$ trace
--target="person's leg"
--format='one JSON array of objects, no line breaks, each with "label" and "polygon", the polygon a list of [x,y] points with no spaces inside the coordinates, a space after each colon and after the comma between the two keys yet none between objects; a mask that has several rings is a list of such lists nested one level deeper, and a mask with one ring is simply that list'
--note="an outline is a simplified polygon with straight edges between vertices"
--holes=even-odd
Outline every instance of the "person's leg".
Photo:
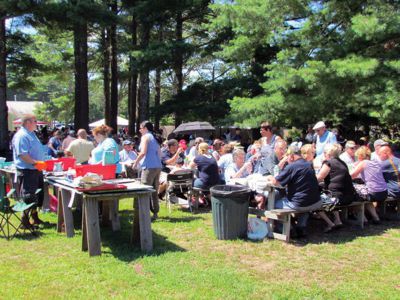
[{"label": "person's leg", "polygon": [[[149,169],[143,169],[141,172],[141,183],[143,184],[152,186],[152,180],[151,176],[150,171]],[[154,213],[152,202],[153,202],[151,198],[150,200],[150,210]],[[152,198],[154,197],[152,193]]]},{"label": "person's leg", "polygon": [[160,176],[161,169],[152,169],[151,171],[153,179],[153,184],[152,184],[155,190],[155,192],[153,192],[152,201],[153,199],[153,213],[154,211],[153,219],[157,218],[159,210],[159,203],[158,192],[157,192],[159,188]]},{"label": "person's leg", "polygon": [[368,211],[371,216],[373,220],[373,221],[378,222],[380,221],[379,217],[374,206],[372,202],[367,202],[365,205],[366,210]]},{"label": "person's leg", "polygon": [[343,224],[340,217],[339,211],[335,210],[334,212],[333,210],[334,219],[334,223],[336,226],[340,226],[343,225]]},{"label": "person's leg", "polygon": [[317,213],[319,214],[318,215],[327,223],[327,227],[324,230],[324,232],[329,232],[333,229],[335,225],[329,218],[325,212],[326,211],[321,211]]},{"label": "person's leg", "polygon": [[[20,195],[25,203],[29,204],[32,203],[36,203],[31,207],[33,222],[36,226],[37,225],[44,223],[39,219],[37,211],[37,207],[41,207],[43,203],[44,194],[43,187],[44,186],[43,179],[43,174],[36,170],[21,170],[22,175],[20,179],[21,187],[21,193]],[[24,225],[28,225],[29,221],[27,222],[29,211],[24,211],[22,218]],[[36,194],[36,190],[40,189],[40,192]]]}]

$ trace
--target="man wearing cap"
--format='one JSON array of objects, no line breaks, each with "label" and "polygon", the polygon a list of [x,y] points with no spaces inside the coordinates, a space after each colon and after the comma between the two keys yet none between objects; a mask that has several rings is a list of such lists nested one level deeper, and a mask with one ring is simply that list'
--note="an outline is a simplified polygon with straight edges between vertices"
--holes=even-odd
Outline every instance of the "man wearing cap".
[{"label": "man wearing cap", "polygon": [[161,160],[163,168],[162,171],[168,173],[170,172],[170,169],[166,167],[168,166],[174,166],[178,163],[179,164],[183,164],[185,158],[184,154],[184,150],[180,147],[177,140],[175,139],[169,139],[167,143],[167,148],[163,149],[161,155]]},{"label": "man wearing cap", "polygon": [[[44,185],[43,173],[35,168],[36,162],[44,160],[44,156],[43,147],[40,141],[37,137],[34,131],[37,129],[37,121],[35,116],[31,114],[26,114],[21,118],[22,126],[20,130],[18,130],[13,139],[13,155],[14,163],[16,167],[18,175],[18,180],[20,187],[20,195],[27,204],[32,203],[36,203],[33,207],[31,216],[32,216],[34,225],[38,225],[43,223],[38,216],[37,207],[41,207],[43,203],[44,195],[43,189]],[[26,210],[22,216],[22,224],[27,228],[31,226],[29,222],[28,212]],[[35,192],[40,189],[39,193]]]},{"label": "man wearing cap", "polygon": [[325,123],[323,121],[319,121],[314,125],[313,129],[316,133],[316,156],[320,158],[323,154],[325,145],[338,143],[335,134],[327,130],[326,127]]},{"label": "man wearing cap", "polygon": [[125,140],[122,144],[123,144],[123,149],[119,152],[120,162],[128,178],[134,178],[137,173],[132,167],[133,164],[137,158],[137,154],[133,149],[133,142],[129,140]]},{"label": "man wearing cap", "polygon": [[388,196],[396,198],[400,198],[400,159],[394,156],[392,151],[389,145],[384,145],[379,148],[380,157],[388,158],[382,162],[382,170],[383,176],[387,184],[388,190]]},{"label": "man wearing cap", "polygon": [[374,143],[374,152],[371,153],[371,160],[375,160],[380,161],[378,154],[377,154],[382,146],[387,146],[388,144],[388,143],[381,139],[377,139]]},{"label": "man wearing cap", "polygon": [[182,166],[184,163],[185,157],[183,148],[181,147],[176,139],[171,139],[167,141],[167,147],[161,151],[161,156],[162,170],[159,181],[160,181],[158,192],[159,198],[162,198],[167,188],[167,174],[171,172],[170,167]]},{"label": "man wearing cap", "polygon": [[296,146],[289,146],[287,154],[288,156],[288,165],[277,175],[275,177],[271,175],[267,176],[267,181],[274,185],[287,186],[287,198],[278,199],[275,203],[275,208],[286,208],[295,210],[299,212],[306,212],[303,214],[299,214],[298,218],[297,229],[299,236],[304,236],[308,218],[308,212],[314,210],[321,208],[322,204],[320,197],[318,182],[312,164],[302,158],[300,149]]},{"label": "man wearing cap", "polygon": [[87,164],[91,154],[91,152],[94,148],[94,144],[90,141],[87,140],[87,133],[85,129],[79,129],[77,133],[78,138],[72,141],[69,145],[65,152],[66,155],[71,157],[71,156],[75,158],[77,163],[83,164]]},{"label": "man wearing cap", "polygon": [[344,152],[338,157],[344,162],[345,162],[350,172],[352,170],[355,162],[355,157],[356,145],[354,141],[350,140],[346,142]]}]

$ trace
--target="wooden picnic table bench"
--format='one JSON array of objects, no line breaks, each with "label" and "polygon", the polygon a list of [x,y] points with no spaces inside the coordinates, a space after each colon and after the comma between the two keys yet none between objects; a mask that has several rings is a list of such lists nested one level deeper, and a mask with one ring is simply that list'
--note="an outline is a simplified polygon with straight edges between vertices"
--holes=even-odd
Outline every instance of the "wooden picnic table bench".
[{"label": "wooden picnic table bench", "polygon": [[[308,213],[321,211],[322,210],[304,211],[298,211],[291,209],[279,209],[261,210],[253,207],[249,207],[249,214],[255,215],[261,217],[265,217],[269,219],[268,225],[269,237],[289,242],[290,240],[291,219],[292,215],[303,213]],[[357,224],[362,228],[364,228],[364,206],[365,202],[353,202],[348,205],[344,206],[336,206],[334,210],[341,210],[344,220],[348,220],[348,209],[351,208],[357,215]],[[274,221],[282,222],[283,228],[282,233],[274,232]]]}]

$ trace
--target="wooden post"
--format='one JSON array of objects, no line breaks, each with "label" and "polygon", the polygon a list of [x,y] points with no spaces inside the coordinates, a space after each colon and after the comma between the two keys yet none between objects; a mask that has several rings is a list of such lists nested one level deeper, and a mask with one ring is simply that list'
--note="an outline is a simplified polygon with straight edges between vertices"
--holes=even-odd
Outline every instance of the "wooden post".
[{"label": "wooden post", "polygon": [[87,225],[86,210],[86,197],[84,197],[82,203],[82,251],[87,251],[88,249],[87,232],[87,228],[86,223]]},{"label": "wooden post", "polygon": [[61,193],[62,195],[60,200],[59,198],[59,203],[60,201],[62,202],[63,214],[64,224],[65,226],[65,230],[67,237],[73,237],[74,235],[74,224],[72,211],[68,206],[71,196],[71,191],[62,188]]},{"label": "wooden post", "polygon": [[87,238],[88,248],[90,256],[101,255],[101,246],[100,231],[98,211],[98,203],[96,198],[88,197],[85,202],[85,216],[86,220]]}]

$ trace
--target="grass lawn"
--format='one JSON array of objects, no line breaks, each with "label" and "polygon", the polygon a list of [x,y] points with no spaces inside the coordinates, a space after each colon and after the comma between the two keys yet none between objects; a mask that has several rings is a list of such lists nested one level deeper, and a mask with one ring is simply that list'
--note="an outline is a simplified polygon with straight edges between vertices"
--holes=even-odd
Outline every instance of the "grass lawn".
[{"label": "grass lawn", "polygon": [[[129,246],[130,219],[132,202],[124,200],[120,206],[122,231],[114,233],[106,229],[102,230],[102,256],[90,258],[87,252],[81,252],[81,231],[77,230],[75,237],[69,239],[55,231],[56,215],[50,213],[41,216],[52,224],[41,230],[39,238],[17,238],[11,241],[0,238],[0,274],[1,282],[0,299],[82,299],[128,298],[133,299],[333,299],[400,299],[400,222],[385,221],[380,226],[368,226],[363,230],[347,227],[329,235],[323,235],[320,228],[310,236],[307,244],[303,241],[288,244],[278,241],[251,242],[242,240],[228,241],[215,240],[213,233],[211,213],[191,214],[175,208],[170,216],[163,202],[160,217],[153,225],[154,251],[147,255]],[[314,221],[314,227],[322,224]]]}]

